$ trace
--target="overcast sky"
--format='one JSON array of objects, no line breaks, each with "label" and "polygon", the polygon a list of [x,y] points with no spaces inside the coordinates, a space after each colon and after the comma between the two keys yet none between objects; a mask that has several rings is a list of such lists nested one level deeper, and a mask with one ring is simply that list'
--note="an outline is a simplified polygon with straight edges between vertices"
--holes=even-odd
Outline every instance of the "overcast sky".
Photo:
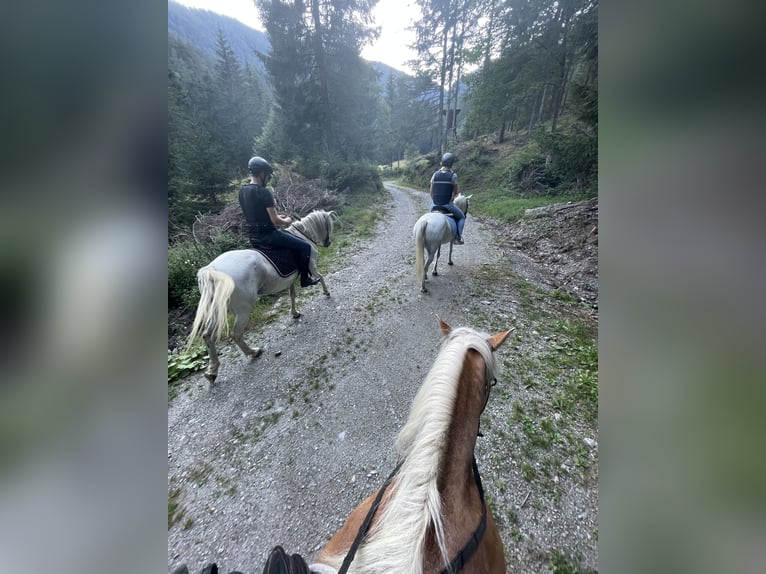
[{"label": "overcast sky", "polygon": [[[375,45],[364,47],[361,56],[368,60],[382,62],[392,67],[412,73],[411,68],[404,62],[415,57],[415,53],[406,46],[414,41],[414,34],[406,29],[420,13],[413,0],[379,0],[373,12],[377,25],[381,27],[381,35]],[[253,0],[176,0],[181,4],[192,7],[201,8],[232,17],[251,27],[263,31]]]}]

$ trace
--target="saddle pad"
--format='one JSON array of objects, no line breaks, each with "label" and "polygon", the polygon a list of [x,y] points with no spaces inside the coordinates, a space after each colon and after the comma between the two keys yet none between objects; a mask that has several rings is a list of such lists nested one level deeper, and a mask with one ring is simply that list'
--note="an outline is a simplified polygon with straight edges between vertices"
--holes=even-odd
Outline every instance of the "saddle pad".
[{"label": "saddle pad", "polygon": [[274,267],[282,277],[286,277],[297,271],[293,256],[291,251],[283,249],[274,249],[258,248],[253,250],[255,250],[262,254]]}]

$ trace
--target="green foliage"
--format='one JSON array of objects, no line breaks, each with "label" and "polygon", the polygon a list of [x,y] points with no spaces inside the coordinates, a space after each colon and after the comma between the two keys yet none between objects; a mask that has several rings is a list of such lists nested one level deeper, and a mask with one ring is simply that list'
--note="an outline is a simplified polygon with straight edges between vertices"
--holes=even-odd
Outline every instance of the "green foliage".
[{"label": "green foliage", "polygon": [[540,145],[537,141],[533,141],[514,155],[508,170],[508,179],[510,184],[518,189],[523,193],[537,192],[539,194],[547,193],[549,189],[558,185],[559,179],[547,163],[547,157]]},{"label": "green foliage", "polygon": [[587,570],[583,570],[581,566],[581,556],[573,556],[557,549],[553,549],[550,554],[548,566],[553,574],[589,574],[593,571]]},{"label": "green foliage", "polygon": [[585,189],[596,184],[597,177],[598,145],[596,133],[574,128],[554,134],[548,133],[539,134],[540,148],[547,151],[551,158],[550,168],[546,171],[552,174],[552,178],[564,187],[579,189]]},{"label": "green foliage", "polygon": [[206,348],[201,344],[186,351],[181,351],[177,353],[172,353],[168,350],[168,383],[172,384],[192,373],[203,369],[207,363],[208,357]]},{"label": "green foliage", "polygon": [[561,392],[556,399],[556,407],[563,411],[570,412],[578,404],[584,407],[586,416],[593,421],[597,418],[598,410],[598,349],[594,334],[589,326],[582,322],[574,322],[566,320],[556,322],[557,339],[554,345],[555,353],[546,359],[558,368],[566,370]]},{"label": "green foliage", "polygon": [[438,154],[434,152],[417,158],[408,162],[403,171],[403,177],[406,182],[421,189],[428,190],[430,180],[433,174],[439,167],[439,159]]},{"label": "green foliage", "polygon": [[213,237],[213,242],[200,244],[189,240],[176,243],[168,247],[168,307],[175,307],[184,306],[190,309],[195,308],[199,299],[196,274],[198,269],[206,265],[216,257],[226,251],[250,247],[247,239],[241,235],[230,233],[223,233]]},{"label": "green foliage", "polygon": [[206,211],[220,207],[222,197],[231,190],[231,181],[240,175],[252,149],[253,138],[259,134],[271,102],[271,93],[261,74],[249,67],[241,65],[225,37],[219,31],[216,59],[204,56],[194,47],[174,36],[168,37],[168,169],[167,173],[169,228],[189,226],[198,211]]},{"label": "green foliage", "polygon": [[334,162],[323,165],[322,176],[327,182],[329,187],[343,191],[347,190],[352,194],[364,191],[372,191],[382,193],[384,189],[377,166],[362,162]]},{"label": "green foliage", "polygon": [[[299,150],[299,155],[290,159],[299,159],[301,163],[339,157],[347,161],[359,161],[374,157],[378,146],[376,125],[379,91],[374,69],[360,57],[361,46],[375,34],[369,23],[372,6],[367,3],[352,2],[300,3],[264,2],[259,4],[261,18],[269,36],[271,49],[264,61],[272,81],[276,103],[280,107],[281,125],[285,137],[282,141]],[[275,157],[285,158],[291,150],[275,149]]]},{"label": "green foliage", "polygon": [[172,488],[168,494],[168,530],[183,518],[185,511],[180,503],[181,489],[179,488]]}]

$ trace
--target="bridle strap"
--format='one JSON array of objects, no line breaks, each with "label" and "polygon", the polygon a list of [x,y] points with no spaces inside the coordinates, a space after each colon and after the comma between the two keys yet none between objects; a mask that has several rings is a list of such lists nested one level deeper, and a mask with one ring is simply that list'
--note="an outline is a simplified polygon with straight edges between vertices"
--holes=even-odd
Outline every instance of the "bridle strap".
[{"label": "bridle strap", "polygon": [[385,491],[390,484],[393,478],[400,468],[404,461],[400,461],[381,487],[366,516],[340,568],[337,574],[345,574],[354,558],[359,545],[366,534],[368,530],[373,517],[379,505]]},{"label": "bridle strap", "polygon": [[449,565],[440,571],[439,574],[450,574],[460,571],[468,561],[478,548],[486,528],[487,511],[486,506],[483,487],[475,457],[474,455],[472,463],[474,477],[479,491],[482,507],[482,515],[479,524],[472,534],[470,539],[457,555],[452,560]]},{"label": "bridle strap", "polygon": [[[472,462],[473,475],[479,491],[482,508],[482,514],[479,524],[472,534],[470,539],[452,560],[448,566],[441,570],[438,574],[452,574],[461,570],[478,548],[486,529],[487,513],[484,491],[475,457],[474,455]],[[368,530],[373,517],[377,510],[384,493],[403,463],[401,460],[381,487],[366,516],[337,574],[346,574],[361,542]]]}]

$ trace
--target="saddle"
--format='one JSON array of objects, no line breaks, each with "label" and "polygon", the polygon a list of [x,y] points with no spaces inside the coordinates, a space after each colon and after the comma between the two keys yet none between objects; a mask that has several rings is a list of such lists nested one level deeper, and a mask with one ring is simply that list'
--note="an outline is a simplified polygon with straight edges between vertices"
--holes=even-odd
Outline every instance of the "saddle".
[{"label": "saddle", "polygon": [[454,217],[451,211],[450,211],[445,207],[441,205],[435,205],[431,208],[431,212],[438,212],[448,216],[449,217],[454,218]]},{"label": "saddle", "polygon": [[263,569],[263,574],[312,574],[308,566],[303,558],[298,554],[288,555],[281,546],[276,546],[271,551]]},{"label": "saddle", "polygon": [[291,251],[284,249],[276,249],[260,246],[253,246],[252,249],[257,251],[267,258],[281,276],[286,277],[298,270]]}]

